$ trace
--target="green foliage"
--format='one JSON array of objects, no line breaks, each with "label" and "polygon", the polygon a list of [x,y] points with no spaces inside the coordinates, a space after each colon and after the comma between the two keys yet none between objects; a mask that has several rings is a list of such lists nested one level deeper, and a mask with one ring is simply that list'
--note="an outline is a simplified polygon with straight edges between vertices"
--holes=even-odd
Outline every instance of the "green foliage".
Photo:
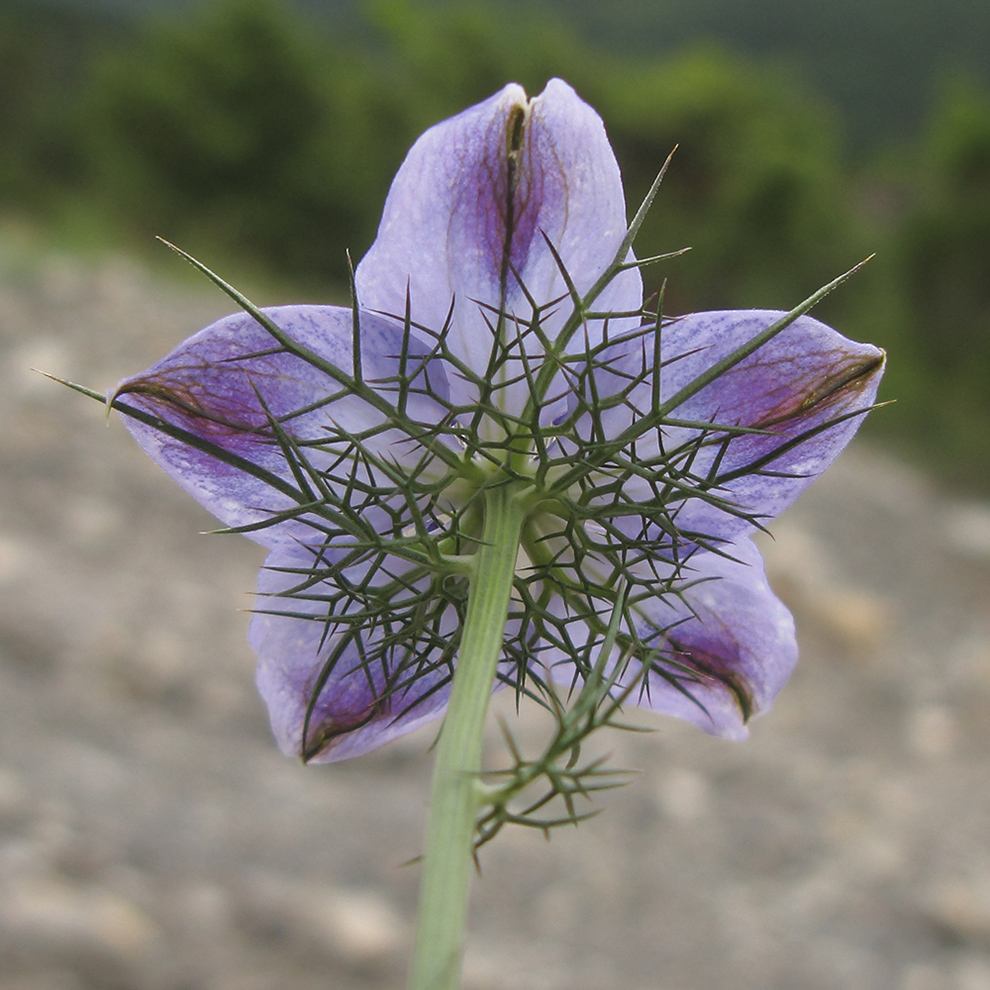
[{"label": "green foliage", "polygon": [[[665,58],[700,39],[719,40],[757,65],[784,58],[801,68],[802,77],[843,109],[846,134],[857,150],[873,151],[879,136],[885,139],[910,133],[921,123],[933,84],[948,67],[963,67],[990,85],[990,5],[983,0],[816,0],[807,3],[790,0],[629,0],[539,0],[548,7],[559,11],[601,46],[629,52],[644,58]],[[500,0],[523,8],[534,0]]]},{"label": "green foliage", "polygon": [[990,95],[960,81],[948,90],[932,121],[923,148],[921,200],[907,222],[901,238],[905,285],[910,313],[919,330],[925,326],[935,332],[918,334],[919,345],[937,370],[975,375],[984,382],[990,382]]},{"label": "green foliage", "polygon": [[643,68],[630,66],[605,78],[596,102],[605,117],[632,199],[643,194],[664,158],[677,147],[657,204],[637,244],[641,254],[653,254],[689,245],[693,252],[660,272],[671,276],[665,302],[674,311],[735,306],[772,307],[787,306],[859,259],[852,213],[844,199],[838,137],[830,109],[803,95],[795,79],[782,72],[755,68],[719,49],[701,48]]},{"label": "green foliage", "polygon": [[955,80],[945,90],[931,118],[916,159],[913,180],[907,188],[908,202],[886,235],[891,262],[871,304],[881,336],[898,357],[891,367],[893,388],[903,398],[898,418],[901,431],[954,476],[984,488],[990,486],[990,405],[987,400],[990,389],[990,93],[967,80]]},{"label": "green foliage", "polygon": [[560,21],[535,12],[505,16],[505,11],[490,3],[435,3],[429,6],[409,0],[371,0],[368,9],[371,24],[378,29],[386,57],[377,66],[393,84],[403,89],[416,133],[433,123],[491,95],[511,80],[521,83],[529,92],[539,92],[549,78],[559,75],[581,89],[581,83],[607,69],[609,58],[587,51]]},{"label": "green foliage", "polygon": [[589,54],[558,24],[501,24],[492,7],[448,7],[443,16],[405,0],[379,0],[370,12],[379,47],[364,52],[337,45],[328,59],[326,43],[274,1],[228,0],[198,21],[159,25],[132,49],[103,62],[94,78],[90,111],[94,175],[130,225],[188,243],[212,242],[247,253],[298,278],[344,274],[344,250],[360,253],[370,241],[384,191],[406,147],[430,123],[488,95],[512,77],[537,92],[552,74],[567,77],[605,115],[634,198],[643,192],[676,142],[681,144],[658,210],[639,247],[652,253],[690,244],[696,254],[677,266],[670,298],[678,308],[738,304],[768,305],[801,297],[855,260],[841,210],[834,209],[841,190],[838,144],[827,110],[801,95],[793,79],[745,65],[720,51],[696,51],[647,68]]},{"label": "green foliage", "polygon": [[24,0],[6,0],[0,7],[0,204],[13,209],[39,211],[49,204],[53,191],[75,181],[82,165],[75,117],[74,83],[85,70],[88,61],[100,44],[119,35],[115,25],[100,18],[33,7]]},{"label": "green foliage", "polygon": [[272,267],[304,277],[332,267],[339,280],[345,271],[344,246],[338,232],[367,244],[373,229],[369,199],[386,186],[406,135],[389,126],[393,103],[363,65],[339,50],[328,60],[326,41],[295,20],[278,0],[230,0],[208,10],[201,20],[157,24],[132,48],[109,57],[96,67],[86,109],[94,183],[132,227],[253,255]]},{"label": "green foliage", "polygon": [[[990,416],[985,398],[990,369],[990,97],[978,83],[957,83],[946,90],[917,150],[903,149],[856,172],[843,156],[840,123],[831,107],[806,92],[795,72],[707,45],[647,59],[609,55],[577,39],[594,14],[606,34],[605,8],[575,4],[566,24],[545,13],[554,3],[368,0],[359,31],[303,19],[289,0],[219,0],[177,20],[153,21],[130,32],[78,16],[57,15],[11,0],[0,12],[0,205],[52,217],[63,204],[83,204],[78,216],[103,215],[140,245],[158,233],[206,257],[226,257],[228,270],[250,264],[327,294],[347,281],[346,250],[358,259],[372,240],[389,182],[411,142],[426,126],[487,96],[513,78],[537,93],[552,74],[568,79],[605,119],[634,209],[670,151],[679,148],[636,248],[642,256],[690,246],[693,251],[647,272],[654,290],[669,277],[664,306],[669,313],[730,306],[787,307],[873,251],[879,256],[851,286],[829,298],[819,314],[853,335],[880,342],[892,352],[886,391],[901,402],[870,423],[937,457],[972,482],[990,486],[990,462],[972,452],[990,449]],[[717,16],[742,28],[739,11],[727,0],[711,0],[695,13],[686,0],[674,0],[651,13],[643,7],[638,51],[662,51],[687,34],[689,20]],[[815,12],[824,35],[847,29],[837,7]],[[902,49],[924,19],[901,18],[892,37]],[[777,25],[791,32],[807,22],[791,11]],[[639,10],[639,0],[621,0],[621,10]]]},{"label": "green foliage", "polygon": [[154,23],[133,45],[98,62],[83,106],[92,184],[128,228],[161,234],[174,241],[254,257],[266,267],[299,280],[346,280],[346,250],[359,256],[370,243],[388,184],[410,143],[429,124],[491,94],[512,76],[539,88],[577,49],[560,34],[557,57],[534,30],[521,45],[500,31],[489,8],[459,7],[440,19],[403,0],[383,0],[369,12],[378,43],[370,51],[324,35],[277,0],[224,0],[193,21]]}]

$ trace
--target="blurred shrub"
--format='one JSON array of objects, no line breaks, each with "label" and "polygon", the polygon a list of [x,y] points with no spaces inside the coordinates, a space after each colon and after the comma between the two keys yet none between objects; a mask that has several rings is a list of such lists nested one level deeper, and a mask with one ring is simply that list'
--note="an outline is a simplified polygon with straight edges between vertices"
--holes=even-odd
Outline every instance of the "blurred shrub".
[{"label": "blurred shrub", "polygon": [[638,246],[641,255],[690,246],[691,253],[661,270],[671,276],[666,299],[673,312],[733,306],[777,307],[793,305],[860,259],[862,252],[842,165],[837,125],[829,107],[805,95],[794,78],[780,70],[753,67],[719,49],[694,49],[651,66],[625,66],[603,78],[597,103],[605,118],[635,207],[669,152],[678,147]]},{"label": "blurred shrub", "polygon": [[276,0],[234,0],[208,8],[198,19],[158,23],[134,46],[109,57],[96,66],[86,106],[93,181],[129,226],[192,245],[205,243],[257,258],[276,271],[305,277],[332,272],[339,281],[346,273],[344,247],[370,240],[376,220],[368,202],[381,197],[406,142],[407,122],[394,94],[378,83],[365,62],[308,28]]},{"label": "blurred shrub", "polygon": [[886,231],[887,277],[856,323],[869,313],[881,339],[896,353],[891,369],[892,392],[901,398],[896,421],[904,441],[922,450],[955,477],[985,487],[990,486],[990,93],[967,81],[958,80],[945,88],[916,153],[903,197],[907,198]]},{"label": "blurred shrub", "polygon": [[195,20],[156,25],[137,45],[98,66],[87,108],[95,179],[130,225],[194,245],[208,239],[253,255],[296,278],[342,273],[345,247],[359,255],[368,244],[392,173],[410,142],[427,125],[491,94],[511,78],[537,93],[551,75],[563,75],[604,114],[633,198],[641,196],[675,143],[681,147],[640,247],[653,252],[691,244],[695,255],[677,264],[673,295],[680,308],[796,301],[855,260],[842,204],[838,144],[829,111],[801,95],[792,79],[744,65],[719,51],[697,51],[648,68],[585,51],[564,28],[532,19],[504,24],[493,6],[418,6],[406,0],[378,0],[369,11],[377,42],[360,50],[315,31],[274,0],[228,0]]},{"label": "blurred shrub", "polygon": [[674,145],[679,149],[636,248],[641,256],[692,246],[692,253],[646,272],[652,290],[668,275],[667,312],[736,306],[790,306],[875,249],[881,257],[817,311],[852,335],[878,341],[892,352],[887,394],[899,395],[900,405],[872,421],[952,464],[954,473],[990,486],[990,418],[986,398],[990,364],[990,96],[971,85],[948,90],[916,155],[902,152],[876,165],[867,185],[842,158],[838,123],[829,107],[804,92],[793,73],[747,63],[723,50],[700,47],[654,61],[636,61],[587,49],[562,25],[516,7],[419,0],[368,0],[363,27],[346,35],[304,20],[285,0],[222,0],[177,20],[153,22],[86,68],[72,90],[53,85],[40,48],[16,24],[0,41],[0,200],[40,203],[32,191],[63,189],[95,201],[144,242],[157,232],[232,273],[254,260],[276,276],[319,287],[323,297],[346,282],[346,248],[358,259],[371,242],[392,175],[412,141],[426,126],[487,96],[513,78],[537,93],[552,74],[564,77],[603,114],[622,169],[633,210]]},{"label": "blurred shrub", "polygon": [[111,20],[91,13],[82,14],[71,10],[54,10],[28,0],[5,0],[0,5],[0,204],[18,211],[46,213],[65,188],[77,184],[83,164],[77,121],[78,79],[85,73],[95,49],[120,35],[119,26]]},{"label": "blurred shrub", "polygon": [[404,93],[414,133],[493,94],[511,80],[520,83],[532,94],[538,93],[552,76],[564,77],[579,90],[611,67],[615,59],[586,49],[561,21],[535,8],[525,14],[492,3],[448,2],[417,3],[412,0],[373,0],[366,7],[371,25],[378,31],[384,57],[376,67],[383,77]]},{"label": "blurred shrub", "polygon": [[903,267],[903,289],[920,349],[937,373],[963,374],[983,383],[990,391],[990,94],[962,81],[950,87],[932,119],[922,149],[919,201],[900,233],[900,251]]},{"label": "blurred shrub", "polygon": [[442,18],[402,0],[384,0],[368,10],[377,42],[361,49],[306,22],[279,0],[224,0],[190,20],[154,22],[130,47],[116,51],[96,64],[83,105],[92,186],[127,228],[160,234],[199,251],[204,245],[256,259],[272,270],[299,280],[345,281],[347,249],[359,257],[372,240],[390,180],[410,144],[426,126],[490,94],[511,78],[521,78],[539,89],[562,61],[530,31],[528,45],[509,40],[488,8],[458,7]]}]

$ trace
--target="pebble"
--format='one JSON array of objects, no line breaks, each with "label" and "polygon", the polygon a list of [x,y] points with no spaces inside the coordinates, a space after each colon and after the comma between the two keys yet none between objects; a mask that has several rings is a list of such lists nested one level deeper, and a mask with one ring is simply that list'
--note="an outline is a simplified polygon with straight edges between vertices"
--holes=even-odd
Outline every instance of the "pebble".
[{"label": "pebble", "polygon": [[405,925],[392,905],[379,893],[369,890],[316,888],[298,902],[299,916],[338,953],[353,962],[372,961],[402,948],[407,941]]},{"label": "pebble", "polygon": [[789,605],[798,612],[800,620],[813,622],[851,653],[868,653],[874,651],[885,638],[890,624],[889,604],[867,589],[853,587],[841,572],[841,563],[824,545],[795,520],[786,519],[773,525],[773,540],[763,536],[757,541],[765,557],[770,581]]},{"label": "pebble", "polygon": [[108,956],[121,962],[134,963],[147,956],[159,940],[160,932],[154,921],[134,904],[110,891],[94,886],[86,886],[51,877],[22,879],[10,885],[0,905],[0,928],[7,951],[29,952],[43,947],[46,954],[72,956],[91,953]]},{"label": "pebble", "polygon": [[25,816],[30,806],[30,797],[27,789],[20,778],[13,770],[0,766],[0,831]]},{"label": "pebble", "polygon": [[11,534],[0,532],[0,584],[12,583],[17,580],[29,558],[29,551],[24,542]]},{"label": "pebble", "polygon": [[955,990],[950,983],[948,977],[935,966],[924,963],[915,963],[908,966],[902,971],[897,990]]},{"label": "pebble", "polygon": [[409,935],[406,924],[394,906],[379,892],[371,889],[326,886],[287,880],[273,875],[254,880],[250,894],[250,909],[256,921],[268,930],[284,930],[315,944],[327,955],[351,964],[379,962],[407,946]]},{"label": "pebble", "polygon": [[955,985],[953,990],[990,990],[990,961],[980,956],[970,955],[960,959],[954,968]]},{"label": "pebble", "polygon": [[945,881],[934,886],[927,898],[927,913],[936,924],[967,944],[990,949],[990,876],[965,880]]},{"label": "pebble", "polygon": [[990,561],[990,504],[977,502],[971,503],[956,503],[947,507],[942,516],[942,528],[946,539],[950,547],[962,555],[980,561]]},{"label": "pebble", "polygon": [[909,715],[907,732],[909,749],[922,758],[937,758],[950,756],[955,748],[957,736],[956,721],[953,713],[947,706],[935,704],[921,706]]},{"label": "pebble", "polygon": [[656,795],[661,812],[674,821],[680,824],[692,824],[710,813],[712,805],[712,790],[707,780],[701,775],[685,768],[673,768],[665,773],[659,782]]}]

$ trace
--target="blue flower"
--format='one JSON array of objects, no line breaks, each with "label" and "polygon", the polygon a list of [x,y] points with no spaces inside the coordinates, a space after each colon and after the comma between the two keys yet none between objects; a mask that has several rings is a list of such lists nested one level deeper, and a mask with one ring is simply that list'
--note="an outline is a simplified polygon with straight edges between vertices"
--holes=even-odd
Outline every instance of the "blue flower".
[{"label": "blue flower", "polygon": [[504,485],[526,510],[498,681],[534,693],[579,683],[596,663],[615,607],[622,609],[607,671],[632,702],[691,721],[712,734],[741,739],[749,719],[767,709],[793,669],[797,654],[792,617],[769,588],[751,533],[791,504],[848,443],[875,397],[885,357],[873,346],[851,342],[809,316],[763,311],[699,313],[671,320],[645,312],[639,264],[631,253],[620,173],[600,119],[564,82],[555,79],[533,100],[517,84],[429,130],[414,144],[392,185],[375,242],[355,272],[355,306],[292,306],[232,314],[193,336],[145,373],[122,381],[112,398],[138,442],[176,481],[225,524],[269,548],[249,638],[260,659],[258,681],[280,746],[309,760],[332,761],[364,753],[444,713],[470,589],[469,561],[481,538],[486,490]]}]

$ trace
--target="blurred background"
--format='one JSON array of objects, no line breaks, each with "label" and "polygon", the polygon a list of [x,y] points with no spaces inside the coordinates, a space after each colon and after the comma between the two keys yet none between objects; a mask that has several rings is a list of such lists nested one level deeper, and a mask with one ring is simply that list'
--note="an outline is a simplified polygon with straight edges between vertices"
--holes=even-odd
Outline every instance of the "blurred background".
[{"label": "blurred background", "polygon": [[274,283],[302,285],[325,298],[346,282],[346,249],[358,260],[370,243],[391,177],[410,143],[428,125],[516,80],[535,93],[552,74],[567,78],[603,116],[623,170],[630,202],[636,204],[672,147],[680,146],[667,183],[637,247],[642,255],[691,245],[692,253],[652,275],[669,278],[669,312],[728,306],[788,307],[871,252],[878,255],[865,272],[819,310],[853,336],[877,341],[894,353],[885,394],[900,400],[867,427],[969,486],[990,487],[990,190],[990,6],[971,0],[748,0],[613,0],[517,0],[468,4],[443,0],[199,0],[5,0],[0,8],[0,220],[5,228],[27,225],[79,248],[116,246],[164,260],[150,236],[160,234],[238,274],[252,265]]},{"label": "blurred background", "polygon": [[[535,94],[553,74],[567,79],[604,117],[634,209],[673,146],[679,149],[636,249],[642,255],[693,247],[649,274],[671,313],[731,306],[788,307],[874,251],[872,262],[815,312],[850,336],[886,346],[891,362],[881,397],[898,401],[871,416],[853,450],[778,524],[765,548],[774,585],[798,617],[803,661],[776,708],[742,747],[715,742],[688,726],[651,722],[659,732],[603,742],[639,779],[601,802],[606,814],[548,845],[530,833],[501,836],[482,861],[465,985],[473,990],[848,990],[990,990],[990,5],[976,0],[527,0],[296,0],[0,0],[0,535],[0,990],[382,990],[400,986],[415,902],[418,851],[430,768],[428,730],[350,765],[306,771],[277,754],[253,688],[244,612],[261,550],[245,540],[199,539],[214,523],[161,477],[98,407],[29,371],[37,367],[101,389],[150,364],[229,305],[152,239],[156,233],[182,245],[262,304],[344,299],[348,264],[370,245],[392,174],[421,130],[517,79]],[[525,742],[540,739],[532,713],[514,724]]]}]

